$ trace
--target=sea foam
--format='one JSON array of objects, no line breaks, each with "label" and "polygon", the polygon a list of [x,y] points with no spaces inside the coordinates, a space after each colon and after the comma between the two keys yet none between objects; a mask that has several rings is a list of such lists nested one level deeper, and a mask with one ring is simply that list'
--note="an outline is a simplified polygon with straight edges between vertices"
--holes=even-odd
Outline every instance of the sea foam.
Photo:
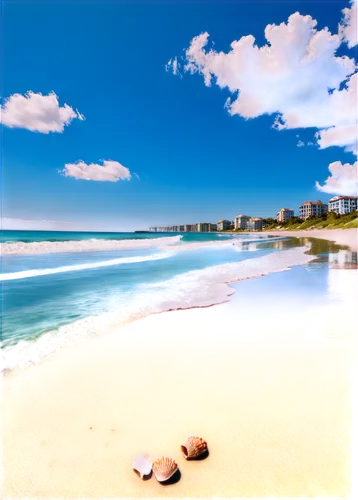
[{"label": "sea foam", "polygon": [[277,251],[265,256],[234,263],[215,266],[181,275],[177,280],[173,281],[171,287],[139,300],[132,309],[132,311],[153,313],[198,307],[206,307],[228,301],[230,296],[236,291],[228,285],[231,283],[264,276],[272,273],[289,270],[291,266],[306,264],[317,257],[304,253],[310,248],[306,246]]},{"label": "sea foam", "polygon": [[119,250],[125,250],[146,248],[155,247],[159,248],[179,243],[183,235],[176,235],[177,236],[151,238],[119,240],[101,239],[93,239],[62,241],[47,241],[25,242],[20,242],[4,243],[0,244],[0,253],[3,255],[39,254],[94,251]]},{"label": "sea foam", "polygon": [[22,279],[67,272],[72,272],[84,270],[125,264],[145,262],[150,261],[164,259],[173,256],[174,252],[164,252],[162,253],[155,254],[148,256],[127,257],[107,260],[105,261],[90,263],[75,265],[64,266],[56,268],[40,269],[28,270],[10,273],[6,273],[0,274],[0,281],[5,281]]},{"label": "sea foam", "polygon": [[96,316],[90,316],[61,327],[57,330],[47,332],[35,340],[27,341],[23,340],[13,346],[4,347],[2,353],[2,368],[9,370],[26,367],[38,363],[61,348],[74,345],[80,341],[100,334],[110,328],[159,312],[196,307],[205,307],[227,301],[229,297],[234,291],[227,283],[259,277],[272,273],[287,270],[292,266],[305,264],[316,257],[305,252],[308,248],[302,247],[279,251],[260,257],[244,261],[218,265],[177,275],[175,278],[157,283],[138,286],[133,301],[125,306]]}]

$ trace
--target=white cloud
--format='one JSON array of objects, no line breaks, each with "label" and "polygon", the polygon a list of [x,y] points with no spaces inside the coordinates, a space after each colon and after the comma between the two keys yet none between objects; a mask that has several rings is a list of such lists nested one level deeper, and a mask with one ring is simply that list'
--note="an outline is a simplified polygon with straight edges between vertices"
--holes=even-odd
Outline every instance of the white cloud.
[{"label": "white cloud", "polygon": [[305,145],[303,141],[301,140],[299,140],[297,144],[297,147],[303,147]]},{"label": "white cloud", "polygon": [[79,179],[98,181],[116,182],[119,180],[131,180],[131,175],[130,170],[119,163],[119,162],[111,160],[101,160],[103,165],[93,163],[87,164],[81,160],[77,161],[79,162],[66,164],[63,170],[60,171],[64,176]]},{"label": "white cloud", "polygon": [[357,6],[357,1],[354,0],[350,2],[352,4],[350,8],[346,8],[342,10],[343,15],[343,19],[339,27],[339,31],[341,36],[345,42],[347,42],[349,48],[351,48],[358,44],[358,30],[357,19],[358,15]]},{"label": "white cloud", "polygon": [[59,221],[47,220],[36,220],[16,218],[6,217],[1,218],[1,228],[4,230],[63,230],[68,231],[79,230],[81,226],[77,226],[72,222]]},{"label": "white cloud", "polygon": [[63,132],[65,126],[69,125],[73,119],[77,119],[84,120],[84,116],[67,104],[60,106],[57,95],[51,91],[47,96],[29,91],[25,95],[19,94],[14,94],[5,100],[5,104],[0,106],[1,116],[1,123],[6,126],[12,128],[23,128],[35,132],[45,133],[56,132]]},{"label": "white cloud", "polygon": [[320,191],[327,193],[339,195],[356,196],[358,191],[357,178],[358,161],[352,164],[347,163],[343,165],[339,160],[330,164],[328,168],[331,174],[321,186],[317,181],[316,184],[316,188]]},{"label": "white cloud", "polygon": [[169,60],[167,64],[165,65],[165,69],[167,72],[171,71],[174,75],[178,75],[182,78],[182,74],[180,72],[180,64],[177,57],[173,57],[175,58]]},{"label": "white cloud", "polygon": [[[319,129],[318,144],[322,147],[328,147],[332,133],[324,134],[327,130],[334,127],[338,130],[356,125],[357,121],[356,105],[351,105],[356,100],[357,84],[356,75],[352,76],[356,69],[354,60],[346,56],[337,56],[336,52],[342,42],[342,37],[337,34],[331,34],[327,29],[317,30],[317,21],[310,16],[304,16],[297,12],[289,17],[287,23],[266,26],[264,34],[268,43],[259,48],[251,34],[232,42],[229,52],[219,52],[207,47],[209,40],[209,33],[203,33],[192,39],[184,58],[184,70],[191,73],[197,73],[203,76],[205,85],[209,86],[214,82],[221,88],[228,88],[232,95],[227,101],[225,106],[231,115],[238,115],[248,119],[254,118],[267,114],[275,114],[274,127],[279,130],[313,127]],[[353,151],[353,139],[349,135],[346,140],[341,139],[341,145]]]},{"label": "white cloud", "polygon": [[321,131],[316,134],[318,144],[322,149],[326,148],[330,146],[335,146],[344,147],[346,151],[349,151],[357,154],[357,125],[346,125],[348,126],[333,127],[326,130]]},{"label": "white cloud", "polygon": [[340,90],[336,89],[329,95],[327,94],[326,99],[322,102],[317,102],[307,103],[305,106],[288,109],[281,118],[282,128],[313,127],[322,128],[352,123],[357,123],[357,88],[358,74],[354,73],[346,82],[346,87]]}]

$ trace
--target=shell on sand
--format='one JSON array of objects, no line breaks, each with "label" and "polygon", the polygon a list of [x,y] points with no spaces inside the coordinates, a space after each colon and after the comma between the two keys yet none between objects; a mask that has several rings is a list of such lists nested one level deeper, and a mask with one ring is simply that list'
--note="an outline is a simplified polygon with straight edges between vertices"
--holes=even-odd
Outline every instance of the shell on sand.
[{"label": "shell on sand", "polygon": [[205,440],[200,437],[196,436],[189,436],[181,446],[181,450],[185,458],[188,459],[197,457],[207,452],[208,450],[207,444]]},{"label": "shell on sand", "polygon": [[142,480],[145,476],[151,475],[150,474],[152,470],[152,461],[149,454],[149,453],[144,452],[137,456],[132,465],[134,470],[138,472]]},{"label": "shell on sand", "polygon": [[156,478],[160,483],[166,481],[172,477],[178,469],[178,465],[172,458],[168,457],[162,457],[154,462],[153,467],[153,471]]}]

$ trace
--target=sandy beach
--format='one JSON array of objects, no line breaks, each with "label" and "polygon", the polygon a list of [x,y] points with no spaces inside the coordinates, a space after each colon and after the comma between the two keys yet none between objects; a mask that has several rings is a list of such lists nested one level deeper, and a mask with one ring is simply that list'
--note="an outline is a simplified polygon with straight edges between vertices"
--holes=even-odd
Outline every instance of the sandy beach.
[{"label": "sandy beach", "polygon": [[[353,424],[356,408],[352,404],[357,391],[353,384],[356,365],[356,344],[357,321],[353,305],[357,290],[357,269],[328,269],[327,286],[330,300],[321,300],[321,289],[315,291],[315,276],[306,267],[298,266],[291,270],[231,285],[236,292],[227,303],[212,307],[169,312],[153,315],[107,332],[74,348],[63,349],[48,361],[18,374],[3,379],[3,497],[8,498],[208,498],[315,497],[354,498],[352,478],[352,441],[356,439]],[[179,482],[166,486],[159,484],[154,477],[142,482],[132,469],[132,461],[141,451],[148,451],[154,459],[167,454],[177,460],[181,474]],[[209,445],[209,456],[204,460],[187,462],[180,453],[180,443],[191,433],[204,437]],[[342,243],[346,236],[328,234]],[[347,232],[353,249],[355,235]]]},{"label": "sandy beach", "polygon": [[[235,328],[223,322],[220,313],[228,313],[226,306],[218,306],[218,310],[175,312],[147,318],[122,330],[120,337],[113,332],[42,366],[28,373],[25,379],[13,381],[12,387],[4,391],[4,457],[5,469],[4,498],[26,498],[193,497],[265,497],[272,496],[305,497],[346,496],[351,490],[350,467],[350,370],[354,356],[351,343],[329,343],[325,337],[311,338],[290,327],[290,334],[270,328],[259,334],[234,336],[246,324]],[[182,479],[176,484],[164,487],[154,479],[143,482],[132,472],[131,464],[137,453],[148,450],[155,459],[162,454],[173,456],[179,464]],[[202,435],[209,442],[210,455],[206,460],[187,463],[180,453],[179,444],[191,433]],[[196,338],[190,332],[196,322],[200,322],[206,335]],[[229,327],[229,331],[218,336],[218,332]]]}]

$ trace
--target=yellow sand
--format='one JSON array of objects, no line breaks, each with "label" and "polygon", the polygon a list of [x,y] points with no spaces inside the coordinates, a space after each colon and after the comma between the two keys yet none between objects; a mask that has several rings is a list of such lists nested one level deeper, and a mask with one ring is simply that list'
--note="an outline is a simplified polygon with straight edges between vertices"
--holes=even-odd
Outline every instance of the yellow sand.
[{"label": "yellow sand", "polygon": [[[354,365],[356,321],[350,304],[323,309],[315,307],[294,318],[285,316],[285,307],[278,306],[271,316],[261,314],[261,303],[254,303],[252,311],[242,311],[235,296],[231,303],[205,309],[172,312],[151,316],[59,353],[48,361],[19,375],[6,377],[3,392],[3,455],[4,473],[3,492],[5,498],[95,498],[294,497],[344,497],[351,492],[352,398],[352,370]],[[164,455],[174,456],[179,465],[182,479],[174,485],[162,486],[154,477],[143,482],[131,469],[132,460],[141,451],[149,451],[154,458]],[[208,441],[210,454],[207,460],[188,462],[180,454],[180,444],[189,434],[198,434]]]}]

